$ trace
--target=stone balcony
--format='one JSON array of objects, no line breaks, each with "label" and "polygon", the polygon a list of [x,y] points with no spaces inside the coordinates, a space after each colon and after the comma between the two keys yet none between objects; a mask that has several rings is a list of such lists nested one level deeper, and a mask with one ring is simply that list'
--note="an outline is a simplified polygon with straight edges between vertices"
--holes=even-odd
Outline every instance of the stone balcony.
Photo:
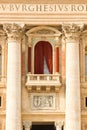
[{"label": "stone balcony", "polygon": [[61,85],[60,76],[60,74],[59,73],[55,74],[32,74],[28,73],[27,75],[27,79],[26,86],[28,89],[28,90],[32,90],[31,89],[36,87],[36,89],[40,90],[42,86],[43,87],[44,87],[48,90],[52,87],[56,87],[54,88],[59,89]]}]

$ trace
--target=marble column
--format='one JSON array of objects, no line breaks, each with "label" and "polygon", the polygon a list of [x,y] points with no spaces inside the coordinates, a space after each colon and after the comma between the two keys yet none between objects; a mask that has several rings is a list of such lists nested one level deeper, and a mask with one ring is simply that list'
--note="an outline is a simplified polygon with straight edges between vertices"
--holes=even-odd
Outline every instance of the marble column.
[{"label": "marble column", "polygon": [[8,40],[8,59],[7,63],[8,61],[7,68],[7,96],[6,101],[7,99],[6,104],[7,102],[6,107],[6,130],[20,130],[22,129],[21,124],[21,35],[20,37],[21,31],[21,27],[19,25],[13,24],[5,24],[3,27],[7,34]]},{"label": "marble column", "polygon": [[81,130],[81,122],[80,115],[81,117],[81,112],[80,107],[81,109],[80,102],[80,75],[79,71],[80,73],[79,64],[79,37],[81,32],[80,31],[80,30],[82,26],[83,25],[70,24],[67,24],[63,25],[63,30],[65,34],[66,40],[66,121],[65,119],[66,125],[66,130]]},{"label": "marble column", "polygon": [[32,123],[29,121],[23,121],[23,125],[25,130],[30,130],[31,128]]}]

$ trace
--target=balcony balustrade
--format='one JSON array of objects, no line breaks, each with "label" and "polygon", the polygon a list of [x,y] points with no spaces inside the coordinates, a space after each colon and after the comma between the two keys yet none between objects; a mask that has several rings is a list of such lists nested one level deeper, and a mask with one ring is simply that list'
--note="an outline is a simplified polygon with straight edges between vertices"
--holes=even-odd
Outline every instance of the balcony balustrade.
[{"label": "balcony balustrade", "polygon": [[59,73],[55,74],[32,74],[28,73],[27,75],[27,79],[26,86],[59,86],[60,88],[61,84],[60,79],[60,74]]}]

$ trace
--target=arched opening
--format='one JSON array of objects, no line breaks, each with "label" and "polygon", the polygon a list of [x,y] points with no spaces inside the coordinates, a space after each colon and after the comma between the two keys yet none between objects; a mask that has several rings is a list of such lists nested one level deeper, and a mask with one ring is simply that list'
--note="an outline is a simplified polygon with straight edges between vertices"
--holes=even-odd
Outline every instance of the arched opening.
[{"label": "arched opening", "polygon": [[37,74],[52,74],[53,70],[53,62],[52,51],[52,47],[50,43],[46,41],[40,41],[35,45],[34,54],[34,73]]}]

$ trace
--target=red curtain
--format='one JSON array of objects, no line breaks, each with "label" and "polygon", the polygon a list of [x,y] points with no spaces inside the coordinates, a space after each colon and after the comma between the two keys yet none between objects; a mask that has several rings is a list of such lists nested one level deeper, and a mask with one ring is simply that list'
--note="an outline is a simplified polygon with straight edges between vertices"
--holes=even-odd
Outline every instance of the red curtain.
[{"label": "red curtain", "polygon": [[31,72],[31,47],[28,47],[28,72]]},{"label": "red curtain", "polygon": [[44,45],[44,55],[46,59],[47,66],[49,70],[49,71],[52,75],[52,65],[53,67],[52,62],[52,49],[51,44],[50,44],[47,42],[45,42]]},{"label": "red curtain", "polygon": [[34,60],[35,58],[34,63],[34,73],[37,74],[43,74],[44,60],[43,54],[44,56],[43,50],[43,46],[42,42],[38,42],[40,43],[36,44],[35,48],[35,52],[34,55],[35,53],[34,57],[35,55]]},{"label": "red curtain", "polygon": [[48,68],[50,73],[52,73],[52,66],[53,68],[52,61],[52,47],[50,43],[45,41],[41,41],[37,43],[35,47],[35,51],[34,55],[35,53],[34,58],[35,59],[34,62],[35,62],[34,65],[34,73],[37,74],[43,74],[44,72],[44,57],[45,57]]},{"label": "red curtain", "polygon": [[57,47],[56,50],[56,72],[59,72],[59,47]]}]

